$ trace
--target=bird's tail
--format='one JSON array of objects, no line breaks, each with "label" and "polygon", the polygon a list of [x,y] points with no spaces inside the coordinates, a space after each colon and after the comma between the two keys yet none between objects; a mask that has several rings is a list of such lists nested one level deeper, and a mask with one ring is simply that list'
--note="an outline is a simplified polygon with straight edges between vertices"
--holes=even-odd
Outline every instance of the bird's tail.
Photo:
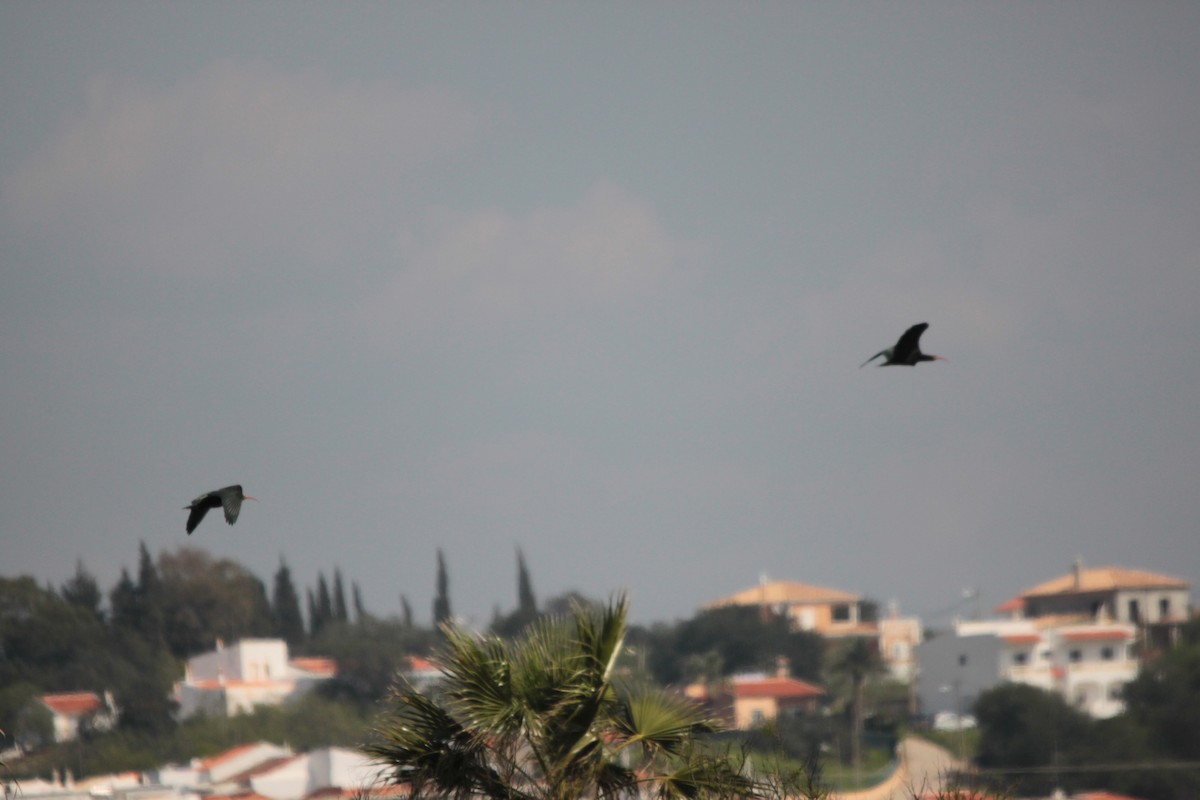
[{"label": "bird's tail", "polygon": [[886,355],[887,351],[886,350],[878,353],[868,359],[860,365],[860,369],[865,366],[872,361],[881,356]]}]

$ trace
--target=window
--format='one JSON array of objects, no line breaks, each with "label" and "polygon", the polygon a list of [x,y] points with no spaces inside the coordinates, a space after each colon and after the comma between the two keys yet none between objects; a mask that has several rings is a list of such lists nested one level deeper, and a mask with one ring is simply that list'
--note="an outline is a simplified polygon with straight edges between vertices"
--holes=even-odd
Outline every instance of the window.
[{"label": "window", "polygon": [[1105,646],[1101,648],[1101,658],[1104,660],[1114,660],[1115,656],[1115,652],[1113,646]]},{"label": "window", "polygon": [[958,658],[958,663],[960,667],[966,666],[968,659],[966,654],[960,654]]},{"label": "window", "polygon": [[1128,615],[1129,621],[1135,623],[1135,624],[1140,623],[1140,608],[1139,601],[1135,599],[1131,599],[1128,603]]},{"label": "window", "polygon": [[1082,659],[1082,651],[1079,649],[1074,649],[1069,652],[1069,660],[1073,663],[1079,663]]},{"label": "window", "polygon": [[1023,652],[1018,652],[1013,654],[1013,663],[1019,666],[1022,666],[1026,664],[1028,660],[1028,654]]},{"label": "window", "polygon": [[850,606],[845,604],[841,604],[832,606],[831,614],[833,622],[849,622],[851,618]]},{"label": "window", "polygon": [[1159,616],[1160,620],[1166,620],[1170,618],[1170,599],[1165,597],[1159,600]]}]

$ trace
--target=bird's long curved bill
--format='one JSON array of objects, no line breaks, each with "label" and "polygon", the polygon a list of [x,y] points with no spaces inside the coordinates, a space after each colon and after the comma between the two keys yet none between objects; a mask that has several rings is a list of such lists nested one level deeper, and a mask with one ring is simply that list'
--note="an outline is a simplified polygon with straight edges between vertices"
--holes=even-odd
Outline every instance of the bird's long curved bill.
[{"label": "bird's long curved bill", "polygon": [[243,495],[243,499],[246,500],[251,500],[258,501],[258,498],[251,496],[247,495]]}]

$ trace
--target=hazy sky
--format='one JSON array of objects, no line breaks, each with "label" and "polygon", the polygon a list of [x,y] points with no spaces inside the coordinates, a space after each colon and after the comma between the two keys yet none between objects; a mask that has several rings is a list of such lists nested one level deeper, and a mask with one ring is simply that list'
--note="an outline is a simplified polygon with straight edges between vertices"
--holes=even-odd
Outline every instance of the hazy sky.
[{"label": "hazy sky", "polygon": [[[445,550],[454,612],[481,624],[516,603],[515,548],[522,547],[540,599],[573,589],[598,598],[627,588],[636,620],[671,620],[768,575],[857,592],[930,619],[975,586],[985,609],[1069,569],[1072,561],[1149,569],[1200,582],[1200,4],[1192,2],[728,2],[4,2],[0,16],[0,575],[32,574],[59,586],[82,560],[107,590],[138,553],[194,544],[247,565],[269,584],[282,554],[302,587],[339,567],[377,614],[398,613],[400,593],[429,622],[437,547]],[[256,497],[232,529],[213,513],[189,539],[182,509],[196,494],[239,481]],[[929,321],[923,347],[951,360],[909,368],[857,368],[917,321]]]}]

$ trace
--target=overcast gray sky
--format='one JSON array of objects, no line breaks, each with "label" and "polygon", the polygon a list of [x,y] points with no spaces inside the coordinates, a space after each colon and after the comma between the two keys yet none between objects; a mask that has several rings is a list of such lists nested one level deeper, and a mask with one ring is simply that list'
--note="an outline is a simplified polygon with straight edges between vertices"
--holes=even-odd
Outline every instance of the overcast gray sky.
[{"label": "overcast gray sky", "polygon": [[[428,622],[439,546],[446,552],[454,612],[481,624],[516,602],[515,547],[523,548],[537,594],[630,592],[636,620],[671,620],[767,576],[843,588],[928,616],[976,586],[985,608],[1069,569],[1072,560],[1152,569],[1200,583],[1200,3],[1185,2],[521,3],[6,2],[0,8],[0,573],[63,582],[80,558],[108,589],[144,541],[153,553],[189,543],[242,562],[269,583],[282,555],[304,587],[338,566],[375,613],[396,613],[401,592]],[[257,498],[232,529],[214,514],[189,539],[182,509],[196,494],[238,481]],[[922,346],[951,360],[909,368],[857,368],[917,321],[930,322]]]}]

